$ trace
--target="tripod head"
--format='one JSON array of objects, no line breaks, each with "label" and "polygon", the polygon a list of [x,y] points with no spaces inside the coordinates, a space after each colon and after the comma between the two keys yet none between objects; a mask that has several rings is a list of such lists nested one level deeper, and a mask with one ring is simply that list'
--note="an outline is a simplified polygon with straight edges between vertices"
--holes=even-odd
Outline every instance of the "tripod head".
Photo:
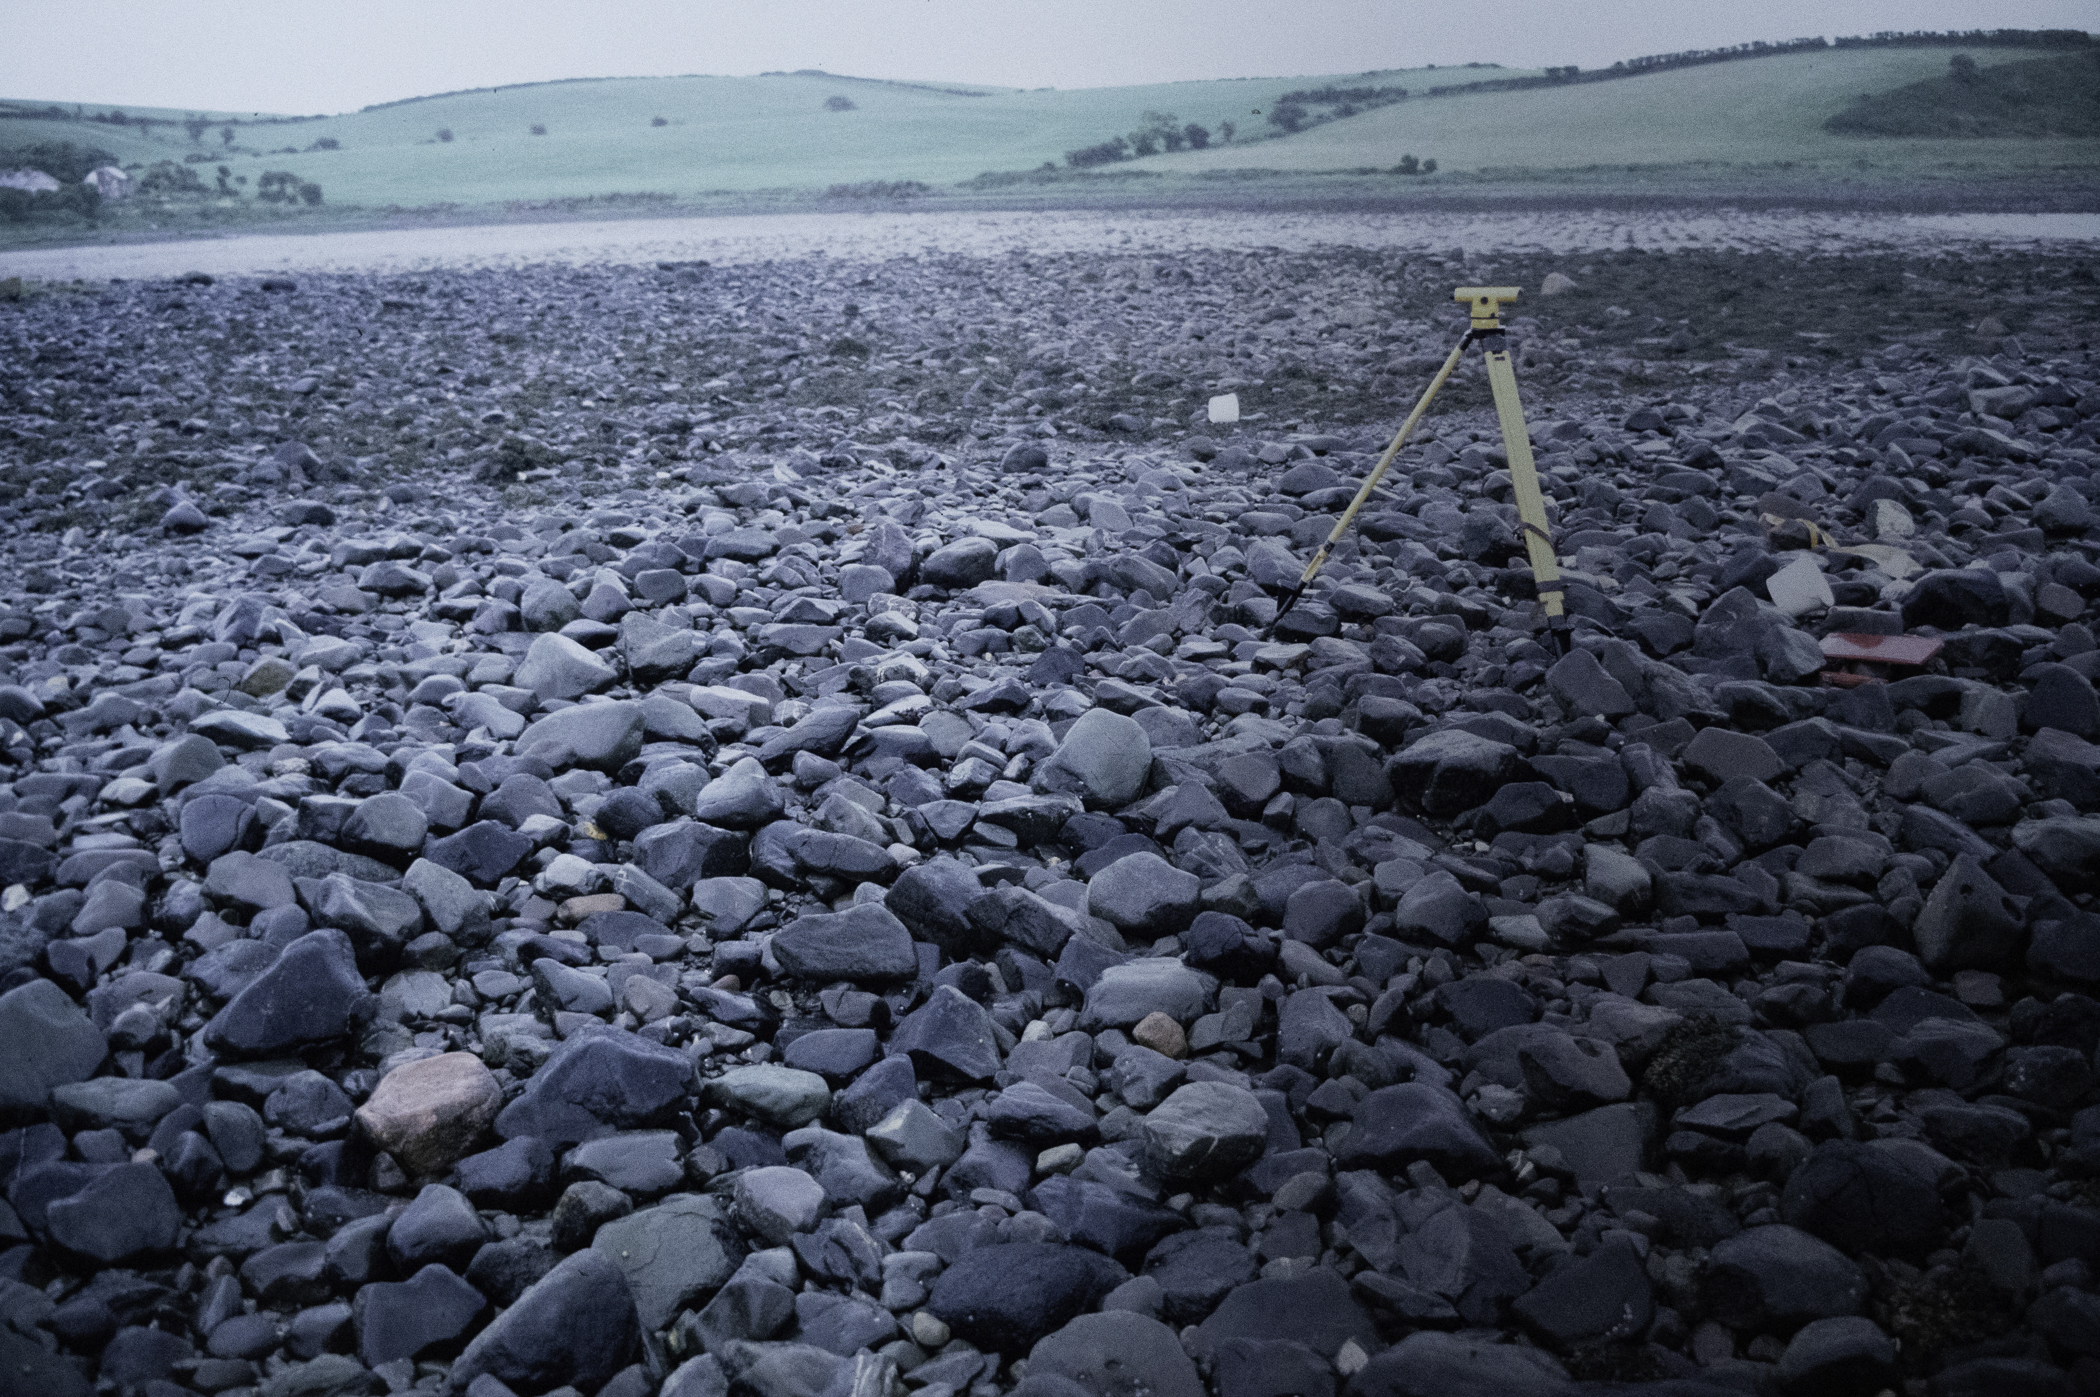
[{"label": "tripod head", "polygon": [[1476,334],[1501,330],[1500,307],[1504,304],[1513,303],[1519,298],[1519,287],[1462,287],[1455,290],[1454,300],[1469,304],[1471,312],[1471,330]]}]

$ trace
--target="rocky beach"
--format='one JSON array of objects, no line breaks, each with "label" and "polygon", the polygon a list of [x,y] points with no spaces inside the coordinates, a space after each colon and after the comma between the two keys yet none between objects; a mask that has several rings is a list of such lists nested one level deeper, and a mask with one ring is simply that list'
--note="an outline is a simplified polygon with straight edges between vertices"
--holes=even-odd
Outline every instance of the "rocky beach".
[{"label": "rocky beach", "polygon": [[[2047,1397],[2100,1391],[2100,644],[2100,395],[2090,243],[1989,244],[1947,229],[1871,249],[1815,237],[1481,248],[1460,238],[1038,247],[1007,229],[988,247],[882,247],[372,270],[91,270],[0,305],[0,1369],[21,1393],[707,1397],[1401,1397],[1602,1393]],[[1303,601],[1277,608],[1464,323],[1452,287],[1519,284],[1511,336],[1573,623],[1556,637],[1537,613],[1502,444],[1477,365],[1464,370]]]}]

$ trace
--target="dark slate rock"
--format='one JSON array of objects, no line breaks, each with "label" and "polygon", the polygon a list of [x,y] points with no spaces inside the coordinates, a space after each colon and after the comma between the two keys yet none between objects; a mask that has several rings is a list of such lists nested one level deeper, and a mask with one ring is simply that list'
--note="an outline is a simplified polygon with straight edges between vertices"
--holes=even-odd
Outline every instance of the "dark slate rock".
[{"label": "dark slate rock", "polygon": [[1810,1397],[1840,1397],[1844,1394],[1884,1390],[1894,1384],[1898,1345],[1870,1319],[1849,1316],[1816,1320],[1802,1327],[1789,1342],[1777,1366],[1777,1377],[1784,1391]]},{"label": "dark slate rock", "polygon": [[1187,1225],[1179,1213],[1102,1183],[1065,1176],[1053,1176],[1036,1185],[1030,1196],[1035,1209],[1054,1221],[1071,1241],[1106,1254],[1131,1267],[1152,1252],[1161,1238]]},{"label": "dark slate rock", "polygon": [[368,1019],[375,1005],[358,970],[351,940],[339,929],[324,928],[299,937],[230,1001],[205,1028],[206,1042],[218,1052],[233,1058],[270,1058],[347,1036]]},{"label": "dark slate rock", "polygon": [[1857,1264],[1831,1245],[1794,1227],[1777,1224],[1749,1228],[1715,1245],[1703,1285],[1704,1303],[1725,1323],[1740,1328],[1789,1330],[1808,1321],[1859,1313],[1868,1298],[1868,1280]]},{"label": "dark slate rock", "polygon": [[1381,1346],[1375,1325],[1351,1293],[1348,1283],[1332,1270],[1318,1269],[1286,1279],[1259,1279],[1235,1288],[1199,1327],[1204,1339],[1212,1344],[1228,1338],[1296,1341],[1331,1359],[1350,1340],[1369,1353]]},{"label": "dark slate rock", "polygon": [[875,1030],[860,1028],[818,1029],[799,1036],[786,1046],[782,1059],[786,1066],[819,1074],[834,1082],[847,1081],[874,1062],[881,1048]]},{"label": "dark slate rock", "polygon": [[398,1267],[405,1273],[433,1263],[464,1271],[479,1248],[489,1240],[484,1224],[470,1202],[458,1191],[443,1184],[428,1184],[393,1222],[388,1232],[388,1248]]},{"label": "dark slate rock", "polygon": [[989,1080],[1000,1068],[1000,1053],[988,1012],[951,985],[938,985],[926,1002],[899,1023],[890,1038],[890,1052],[909,1054],[920,1072],[943,1078],[980,1081]]},{"label": "dark slate rock", "polygon": [[799,978],[825,983],[839,980],[880,981],[913,978],[918,972],[918,962],[907,927],[882,905],[863,903],[839,913],[805,915],[774,936],[771,945],[784,970]]},{"label": "dark slate rock", "polygon": [[1255,1280],[1258,1264],[1252,1253],[1238,1241],[1233,1231],[1207,1227],[1200,1230],[1171,1235],[1158,1242],[1146,1256],[1142,1272],[1162,1286],[1164,1318],[1177,1325],[1200,1324],[1228,1293]]},{"label": "dark slate rock", "polygon": [[1615,1241],[1598,1247],[1593,1253],[1559,1270],[1513,1303],[1513,1310],[1528,1331],[1547,1345],[1562,1350],[1588,1343],[1625,1341],[1639,1335],[1654,1318],[1653,1291],[1642,1260],[1630,1244]]},{"label": "dark slate rock", "polygon": [[0,994],[0,1059],[9,1065],[0,1075],[0,1119],[43,1108],[52,1087],[88,1079],[109,1052],[103,1034],[57,984],[37,978]]},{"label": "dark slate rock", "polygon": [[1096,1305],[1107,1292],[1128,1279],[1128,1273],[1106,1257],[1085,1248],[1044,1243],[1011,1243],[979,1247],[963,1254],[944,1271],[932,1289],[927,1307],[959,1336],[980,1347],[1011,1355],[1025,1352],[1040,1339]]},{"label": "dark slate rock", "polygon": [[673,1196],[660,1204],[599,1226],[592,1247],[616,1262],[626,1277],[643,1329],[653,1331],[667,1327],[680,1310],[693,1305],[728,1281],[745,1255],[745,1248],[718,1202],[710,1197]]},{"label": "dark slate rock", "polygon": [[1448,816],[1484,803],[1498,788],[1515,777],[1522,760],[1514,746],[1452,729],[1430,734],[1403,751],[1390,765],[1389,774],[1399,795],[1431,815]]},{"label": "dark slate rock", "polygon": [[1943,1234],[1944,1215],[1935,1184],[1891,1151],[1847,1140],[1823,1141],[1789,1178],[1781,1197],[1781,1212],[1789,1224],[1824,1239],[1846,1253],[1909,1256],[1929,1251]]},{"label": "dark slate rock", "polygon": [[483,820],[449,836],[427,839],[422,856],[440,866],[482,885],[492,886],[513,869],[533,848],[531,840],[495,820]]},{"label": "dark slate rock", "polygon": [[47,1204],[44,1221],[53,1243],[78,1257],[105,1266],[157,1256],[173,1249],[182,1217],[180,1206],[163,1173],[151,1164],[123,1164],[88,1181],[79,1191]]},{"label": "dark slate rock", "polygon": [[588,1140],[655,1122],[684,1097],[692,1083],[692,1064],[684,1054],[630,1034],[612,1032],[567,1039],[531,1077],[524,1092],[507,1105],[497,1119],[496,1129],[504,1138],[533,1137],[551,1146]]},{"label": "dark slate rock", "polygon": [[1451,1091],[1421,1082],[1410,1082],[1373,1091],[1356,1104],[1353,1126],[1337,1159],[1343,1166],[1400,1171],[1416,1159],[1426,1160],[1448,1178],[1462,1178],[1499,1169],[1501,1158],[1474,1122],[1464,1103]]},{"label": "dark slate rock", "polygon": [[1126,1310],[1079,1316],[1033,1346],[1029,1354],[1030,1377],[1065,1378],[1097,1397],[1206,1397],[1204,1383],[1174,1332],[1158,1321]]},{"label": "dark slate rock", "polygon": [[1572,1390],[1565,1371],[1552,1358],[1537,1349],[1495,1343],[1476,1336],[1462,1336],[1421,1329],[1376,1357],[1350,1380],[1346,1397],[1567,1397]]},{"label": "dark slate rock", "polygon": [[903,872],[885,895],[884,905],[918,938],[935,943],[951,955],[966,954],[975,949],[980,937],[969,915],[970,907],[987,893],[971,868],[953,859],[936,858]]},{"label": "dark slate rock", "polygon": [[557,1264],[558,1258],[545,1242],[525,1235],[487,1244],[476,1254],[465,1278],[500,1308],[512,1305]]},{"label": "dark slate rock", "polygon": [[909,1056],[894,1056],[873,1065],[850,1085],[832,1095],[830,1117],[836,1129],[849,1134],[862,1134],[880,1122],[897,1106],[916,1097],[916,1076]]},{"label": "dark slate rock", "polygon": [[593,1391],[626,1366],[642,1342],[635,1304],[623,1272],[614,1261],[593,1249],[570,1255],[536,1283],[471,1341],[450,1372],[454,1389],[462,1391],[484,1373],[519,1391],[538,1392],[565,1384]]},{"label": "dark slate rock", "polygon": [[447,1267],[434,1263],[419,1269],[407,1281],[374,1283],[358,1289],[353,1308],[359,1358],[369,1367],[415,1357],[458,1341],[489,1304],[482,1294]]}]

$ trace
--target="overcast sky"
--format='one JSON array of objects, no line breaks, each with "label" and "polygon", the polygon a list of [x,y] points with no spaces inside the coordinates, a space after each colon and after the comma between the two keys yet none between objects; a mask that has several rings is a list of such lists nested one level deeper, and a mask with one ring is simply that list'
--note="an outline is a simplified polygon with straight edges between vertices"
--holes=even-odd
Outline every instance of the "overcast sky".
[{"label": "overcast sky", "polygon": [[1087,87],[1238,76],[1291,76],[1482,61],[1518,66],[1604,66],[1626,56],[1753,41],[1902,29],[2091,27],[2097,14],[2091,0],[1765,0],[1755,5],[1704,0],[1503,0],[1489,7],[1456,0],[765,0],[233,0],[0,0],[0,96],[100,104],[312,114],[450,90],[573,77],[689,73],[736,74],[811,67],[854,76],[961,81],[1020,87]]}]

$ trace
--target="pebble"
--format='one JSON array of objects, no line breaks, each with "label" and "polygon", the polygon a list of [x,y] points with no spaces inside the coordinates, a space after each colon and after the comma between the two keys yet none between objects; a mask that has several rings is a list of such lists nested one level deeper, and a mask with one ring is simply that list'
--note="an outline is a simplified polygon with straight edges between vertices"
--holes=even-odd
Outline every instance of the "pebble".
[{"label": "pebble", "polygon": [[469,1152],[493,1123],[502,1103],[501,1086],[476,1055],[455,1051],[406,1063],[386,1075],[356,1112],[356,1120],[365,1135],[413,1175],[438,1175]]},{"label": "pebble", "polygon": [[[0,605],[0,1267],[24,1286],[7,1360],[143,1390],[173,1374],[198,1390],[650,1393],[806,1397],[833,1384],[990,1394],[1564,1392],[1573,1375],[1815,1392],[1983,1381],[1979,1365],[2089,1362],[2099,1260],[2076,1188],[2098,1167],[2100,769],[2093,474],[2100,416],[2090,352],[2043,320],[2007,338],[1864,341],[1841,366],[1722,359],[1696,377],[1626,332],[1658,386],[1630,400],[1521,317],[1512,328],[1574,622],[1565,649],[1537,624],[1495,426],[1464,383],[1300,604],[1267,629],[1449,328],[1445,258],[1363,268],[1319,252],[1288,285],[1221,252],[820,265],[317,276],[263,305],[235,285],[133,283],[23,302],[13,411],[43,445],[0,467],[13,594]],[[175,300],[263,325],[274,354],[227,396],[229,340],[187,337],[177,395],[129,335]],[[2001,1356],[1940,1348],[1903,1316],[1957,1303],[1974,1269],[2003,1287]],[[1851,688],[1818,682],[1832,635],[1923,638],[1939,653]],[[580,348],[535,370],[563,392],[526,394],[512,340],[545,314]],[[1131,324],[1149,330],[1145,367],[1098,373]],[[605,375],[600,330],[664,373]],[[1330,356],[1375,320],[1378,365]],[[1555,281],[1557,317],[1611,270]],[[279,391],[296,363],[327,391]]]}]

